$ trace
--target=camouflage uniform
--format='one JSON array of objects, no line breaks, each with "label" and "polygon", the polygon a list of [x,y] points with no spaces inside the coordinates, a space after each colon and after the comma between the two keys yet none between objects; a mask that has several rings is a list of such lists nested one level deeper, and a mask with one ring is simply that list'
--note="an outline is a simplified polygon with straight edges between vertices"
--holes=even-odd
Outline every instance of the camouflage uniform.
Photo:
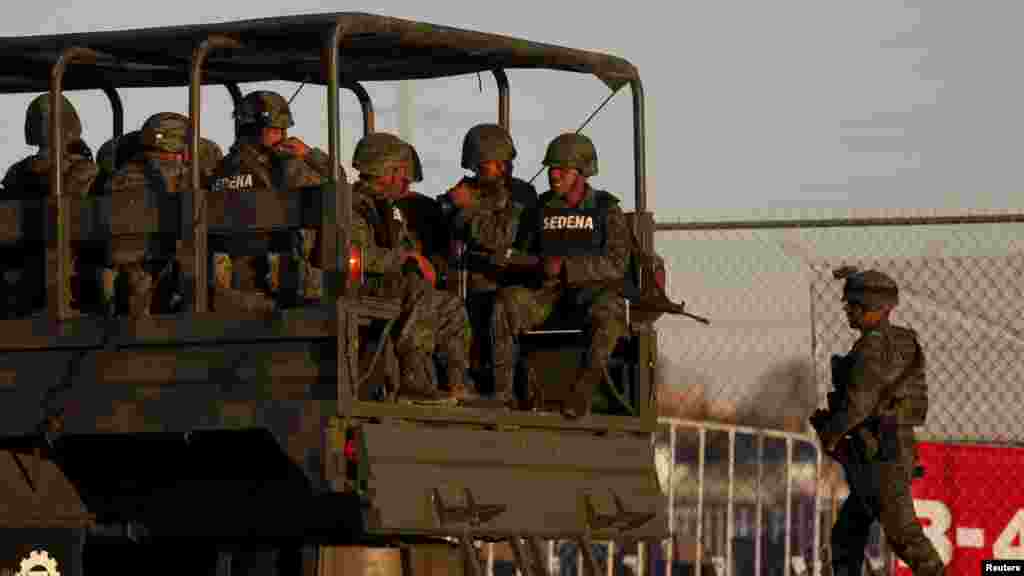
[{"label": "camouflage uniform", "polygon": [[[480,176],[463,179],[460,184],[468,184],[474,193],[470,204],[460,208],[454,207],[450,199],[451,190],[442,197],[441,204],[450,206],[445,211],[450,213],[450,226],[453,237],[448,241],[463,241],[468,250],[492,254],[502,254],[515,247],[517,241],[526,242],[519,236],[521,220],[525,212],[535,207],[538,195],[532,185],[511,176],[511,163],[517,155],[511,136],[497,124],[482,124],[473,127],[464,138],[461,164],[464,169],[478,171],[482,163],[495,160],[508,163],[509,168],[504,179],[489,182]],[[496,274],[475,271],[468,274],[468,293],[493,293],[500,285],[512,283]]]},{"label": "camouflage uniform", "polygon": [[[30,224],[24,232],[22,243],[14,251],[3,256],[4,317],[18,317],[45,308],[48,297],[56,297],[58,290],[50,284],[46,274],[47,250],[41,226],[46,213],[31,209],[25,213],[25,219]],[[49,196],[49,94],[42,94],[32,101],[26,113],[25,136],[27,145],[39,147],[39,151],[11,166],[2,181],[4,199],[41,199]],[[88,196],[98,173],[91,151],[81,138],[82,125],[71,102],[63,98],[64,152],[62,156],[63,194],[69,196]],[[70,276],[63,295],[69,304],[73,302],[72,281]],[[68,261],[66,270],[73,271],[75,261]]]},{"label": "camouflage uniform", "polygon": [[[260,238],[268,245],[265,253],[232,256],[225,250],[211,246],[213,272],[211,276],[212,294],[211,309],[272,310],[276,304],[285,306],[296,299],[317,299],[320,295],[321,268],[314,266],[313,253],[317,238],[315,229],[303,229],[294,234]],[[285,130],[294,125],[287,101],[275,92],[257,91],[245,96],[235,116],[241,131],[238,140],[213,175],[210,194],[221,194],[230,191],[258,188],[288,190],[322,185],[330,176],[328,155],[313,147],[301,158],[281,148],[270,149],[262,145],[260,134],[263,128],[279,128]],[[282,258],[287,259],[295,266],[301,287],[298,294],[280,293]]]},{"label": "camouflage uniform", "polygon": [[[130,244],[125,245],[119,240],[113,240],[101,278],[101,288],[107,313],[126,314],[134,318],[145,317],[152,313],[165,314],[178,311],[184,298],[180,281],[180,270],[174,256],[176,234],[165,237],[155,234],[149,234],[141,258]],[[145,197],[153,199],[175,194],[189,187],[189,166],[183,161],[190,124],[189,119],[181,114],[166,112],[156,114],[147,119],[137,138],[136,147],[123,152],[135,152],[114,170],[104,191],[113,199],[114,212],[112,217],[118,217],[116,206],[123,199]],[[122,150],[118,149],[117,155],[121,158]]]},{"label": "camouflage uniform", "polygon": [[[845,394],[837,402],[838,411],[818,411],[816,424],[825,449],[830,452],[845,436],[851,445],[851,461],[847,471],[850,495],[844,503],[832,533],[832,574],[847,576],[860,575],[871,525],[876,520],[880,521],[892,550],[918,576],[944,574],[943,562],[917,521],[911,491],[916,441],[913,427],[924,424],[927,408],[927,387],[925,379],[925,359],[914,330],[893,325],[883,316],[877,327],[861,328],[862,334],[845,359]],[[844,268],[836,276],[847,276],[843,299],[868,311],[898,304],[898,287],[892,279],[878,271],[857,272]]]},{"label": "camouflage uniform", "polygon": [[[499,289],[494,315],[495,326],[496,389],[507,396],[512,388],[515,356],[515,339],[518,334],[540,326],[554,316],[573,323],[582,320],[590,336],[590,344],[587,357],[573,384],[574,400],[565,410],[566,415],[572,417],[589,413],[594,388],[603,380],[606,366],[619,338],[626,334],[624,298],[620,295],[625,279],[633,240],[617,198],[606,192],[585,185],[585,193],[578,209],[589,210],[605,206],[605,255],[585,255],[564,257],[560,278],[546,278],[539,289],[518,286]],[[575,168],[583,179],[597,173],[597,156],[592,143],[583,136],[568,134],[556,138],[549,146],[543,163],[550,167]],[[565,200],[550,189],[539,197],[538,208],[568,208]],[[539,246],[540,222],[531,218],[528,252],[542,256]]]},{"label": "camouflage uniform", "polygon": [[[515,245],[523,214],[536,205],[537,193],[531,185],[511,175],[517,153],[512,138],[504,128],[495,124],[479,124],[469,130],[463,139],[461,166],[477,174],[463,179],[456,185],[469,188],[470,198],[467,206],[455,206],[452,189],[438,199],[445,225],[441,227],[444,234],[440,242],[445,252],[444,260],[452,265],[446,288],[452,291],[465,290],[467,310],[476,335],[472,357],[478,384],[486,390],[493,379],[493,316],[496,291],[499,286],[521,283],[522,279],[502,270],[470,265],[463,275],[457,258],[463,249],[472,257],[505,254]],[[505,163],[505,175],[496,177],[483,171],[482,164],[495,161]]]},{"label": "camouflage uniform", "polygon": [[[400,370],[400,396],[412,399],[453,400],[465,395],[464,375],[467,369],[471,334],[468,319],[462,301],[453,294],[435,289],[421,276],[411,270],[413,261],[405,258],[405,254],[416,250],[415,240],[409,231],[405,215],[389,196],[374,189],[371,180],[377,177],[384,177],[408,162],[406,143],[387,133],[373,133],[362,139],[356,147],[352,166],[360,172],[360,179],[353,187],[353,216],[352,245],[362,252],[362,265],[367,277],[367,289],[372,296],[401,299],[402,315],[405,319],[395,343],[395,350]],[[432,352],[440,348],[447,354],[450,395],[439,392],[433,368]]]}]

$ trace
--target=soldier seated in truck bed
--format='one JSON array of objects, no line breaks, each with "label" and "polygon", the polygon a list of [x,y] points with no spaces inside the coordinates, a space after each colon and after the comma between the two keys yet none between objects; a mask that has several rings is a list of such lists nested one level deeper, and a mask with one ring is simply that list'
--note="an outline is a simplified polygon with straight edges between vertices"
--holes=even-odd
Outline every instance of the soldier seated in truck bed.
[{"label": "soldier seated in truck bed", "polygon": [[[253,188],[289,190],[322,185],[329,176],[329,159],[323,151],[309,147],[297,138],[288,136],[287,131],[294,123],[289,104],[281,95],[268,91],[255,91],[244,97],[236,113],[239,130],[237,139],[214,176],[210,194],[240,193]],[[245,242],[231,242],[232,247],[246,246],[243,252],[232,253],[225,247],[211,241],[210,250],[215,270],[210,308],[217,310],[270,310],[320,298],[321,268],[316,266],[312,256],[318,236],[316,229],[304,228],[298,231],[279,234],[257,233]],[[293,271],[297,276],[297,293],[289,293],[291,282],[282,282],[282,270]]]},{"label": "soldier seated in truck bed", "polygon": [[[7,318],[22,317],[46,308],[48,298],[55,299],[60,292],[70,305],[73,300],[70,278],[63,290],[58,291],[55,285],[49,285],[46,272],[47,256],[47,240],[44,236],[44,220],[48,214],[44,204],[33,203],[22,207],[20,214],[22,224],[20,237],[15,246],[6,246],[2,264],[3,270],[2,291],[6,293],[0,304],[3,308],[0,316]],[[39,147],[37,152],[10,167],[3,179],[4,199],[17,200],[39,200],[47,198],[50,192],[49,125],[49,94],[41,94],[33,100],[27,110],[25,124],[25,138],[27,145]],[[82,125],[75,108],[67,98],[63,98],[62,123],[65,145],[62,158],[64,195],[85,196],[91,189],[98,171],[90,149],[82,139]],[[70,269],[74,261],[69,261],[65,264]]]},{"label": "soldier seated in truck bed", "polygon": [[[180,311],[184,298],[179,264],[175,259],[176,230],[161,234],[151,232],[141,237],[111,238],[101,276],[102,294],[105,309],[111,313],[139,318],[155,314],[170,314]],[[138,147],[112,175],[105,191],[111,198],[112,219],[135,217],[134,212],[125,209],[133,203],[154,203],[161,208],[175,206],[167,201],[188,185],[189,168],[185,161],[186,140],[190,120],[181,114],[165,112],[150,116],[139,133]]]}]

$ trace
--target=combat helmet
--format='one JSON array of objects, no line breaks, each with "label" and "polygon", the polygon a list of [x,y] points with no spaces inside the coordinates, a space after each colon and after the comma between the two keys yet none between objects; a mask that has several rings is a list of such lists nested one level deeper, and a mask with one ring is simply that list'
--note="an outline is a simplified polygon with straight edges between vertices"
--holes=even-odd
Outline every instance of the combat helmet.
[{"label": "combat helmet", "polygon": [[353,168],[364,175],[387,176],[390,170],[409,161],[408,145],[396,136],[383,132],[373,132],[365,136],[358,142],[354,151],[352,163]]},{"label": "combat helmet", "polygon": [[249,93],[242,100],[234,114],[237,126],[257,126],[263,128],[276,128],[285,129],[295,126],[288,102],[280,95],[274,92],[261,90]]},{"label": "combat helmet", "polygon": [[188,144],[188,134],[190,126],[189,118],[178,113],[170,112],[162,112],[151,116],[144,124],[141,131],[141,144],[146,149],[153,149],[176,154],[184,153]]},{"label": "combat helmet", "polygon": [[[45,93],[36,97],[30,104],[27,110],[24,130],[26,143],[31,146],[43,147],[47,145],[49,133],[49,115],[50,107],[49,94]],[[78,140],[81,136],[82,128],[80,119],[74,107],[68,99],[62,95],[63,105],[62,127],[65,140]]]},{"label": "combat helmet", "polygon": [[846,266],[833,271],[833,277],[845,280],[843,288],[843,301],[862,305],[865,309],[872,310],[878,309],[886,305],[896,306],[899,301],[897,283],[889,276],[876,270],[869,270],[861,271],[851,266]]},{"label": "combat helmet", "polygon": [[412,168],[412,182],[423,182],[423,173],[421,160],[413,144],[405,143],[405,147],[406,155],[405,160],[411,164]]},{"label": "combat helmet", "polygon": [[576,168],[583,177],[589,177],[598,174],[598,161],[596,149],[590,139],[582,134],[572,133],[563,133],[550,142],[547,148],[542,164],[548,167]]},{"label": "combat helmet", "polygon": [[504,128],[496,124],[478,124],[469,130],[463,139],[461,167],[467,170],[476,170],[479,165],[487,161],[500,161],[505,162],[514,160],[517,154],[512,138]]}]

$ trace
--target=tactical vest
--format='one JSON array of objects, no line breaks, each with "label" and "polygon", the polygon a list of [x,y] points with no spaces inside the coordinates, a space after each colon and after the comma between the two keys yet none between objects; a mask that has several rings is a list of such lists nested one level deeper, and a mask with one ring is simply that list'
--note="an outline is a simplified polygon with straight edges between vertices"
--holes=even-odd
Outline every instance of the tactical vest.
[{"label": "tactical vest", "polygon": [[907,332],[906,336],[911,337],[914,344],[914,358],[897,380],[890,385],[883,396],[881,408],[883,414],[891,414],[896,416],[899,423],[912,426],[921,426],[925,424],[929,404],[928,399],[924,354],[916,335],[913,331],[898,327],[892,327],[895,332]]},{"label": "tactical vest", "polygon": [[[895,416],[899,424],[911,426],[921,426],[925,424],[929,404],[926,383],[924,354],[916,337],[911,331],[907,330],[914,344],[914,358],[894,381],[889,384],[882,392],[873,417]],[[852,353],[844,356],[836,355],[832,357],[832,376],[835,395],[829,394],[829,410],[836,411],[845,410],[846,404],[847,392],[856,358]],[[898,327],[890,327],[894,331],[906,330]]]},{"label": "tactical vest", "polygon": [[[360,191],[358,187],[352,191],[358,198],[354,209],[366,222],[370,228],[374,244],[381,249],[394,250],[401,248],[405,216],[397,204],[385,198],[378,197],[369,193],[364,190]],[[391,274],[384,274],[365,271],[366,285],[372,291],[391,290],[391,283],[398,279]]]},{"label": "tactical vest", "polygon": [[510,177],[507,183],[512,201],[522,207],[527,209],[535,207],[538,202],[538,195],[534,186],[528,182],[515,177]]},{"label": "tactical vest", "polygon": [[547,206],[554,196],[550,191],[541,196],[538,213],[539,241],[540,253],[545,256],[604,256],[607,252],[607,226],[609,206],[615,200],[608,192],[594,189],[593,193],[595,202],[593,208],[558,208]]},{"label": "tactical vest", "polygon": [[[225,204],[237,204],[231,208],[232,216],[242,218],[245,226],[246,209],[260,210],[258,203],[254,208],[246,206],[246,192],[252,190],[273,190],[279,192],[293,192],[289,177],[292,162],[300,162],[301,158],[290,159],[271,154],[262,155],[251,145],[236,145],[225,158],[218,176],[211,182],[211,194],[224,194],[222,199]],[[270,253],[292,256],[301,255],[303,250],[303,240],[297,229],[279,230],[232,230],[227,234],[223,229],[240,223],[216,222],[212,221],[208,223],[211,229],[209,248],[211,254],[219,252],[229,254],[232,258],[249,257],[262,261],[257,265],[256,277],[264,277],[263,261]],[[300,279],[293,274],[293,267],[289,267],[285,277],[281,278],[282,288],[301,290]],[[293,228],[307,218],[307,214],[296,214]],[[301,198],[296,191],[296,202],[301,202]]]},{"label": "tactical vest", "polygon": [[409,229],[421,244],[422,252],[426,257],[430,258],[444,252],[442,234],[444,227],[443,227],[441,210],[436,201],[429,197],[414,193],[395,201],[395,204],[401,212]]},{"label": "tactical vest", "polygon": [[[182,237],[181,202],[180,190],[187,187],[187,168],[184,164],[169,167],[166,174],[159,160],[141,158],[136,160],[130,170],[141,175],[142,208],[148,212],[156,211],[158,218],[156,230],[150,230],[146,236],[145,257],[146,261],[162,261],[174,258],[176,240]],[[127,219],[136,219],[135,208],[139,199],[136,190],[120,188],[111,192],[111,220],[122,220],[117,228],[123,228]],[[125,173],[120,171],[112,176],[111,185],[115,183],[119,177],[124,179]],[[143,217],[136,220],[149,220]]]},{"label": "tactical vest", "polygon": [[211,191],[220,192],[228,190],[243,190],[253,188],[269,188],[277,190],[287,190],[287,171],[284,160],[272,154],[265,154],[269,161],[269,167],[261,161],[261,154],[249,145],[241,145],[236,147],[223,160],[221,173],[211,185]]}]

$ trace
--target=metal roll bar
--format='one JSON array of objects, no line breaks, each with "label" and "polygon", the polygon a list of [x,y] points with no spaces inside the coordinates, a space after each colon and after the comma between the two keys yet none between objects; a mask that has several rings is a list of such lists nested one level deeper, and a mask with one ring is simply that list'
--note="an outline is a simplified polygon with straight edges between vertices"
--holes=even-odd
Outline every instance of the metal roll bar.
[{"label": "metal roll bar", "polygon": [[193,241],[194,271],[194,286],[193,303],[194,313],[207,312],[208,289],[207,284],[207,231],[205,193],[201,186],[199,155],[201,117],[200,94],[201,90],[202,68],[208,54],[212,49],[229,48],[237,48],[242,45],[234,39],[224,36],[211,35],[194,49],[191,64],[189,103],[190,127],[190,155],[194,160],[191,164],[191,185],[193,192],[193,219],[191,228]]},{"label": "metal roll bar", "polygon": [[57,254],[55,288],[58,292],[55,298],[48,298],[48,314],[59,322],[68,318],[68,304],[65,300],[65,295],[68,272],[66,264],[70,254],[68,211],[65,205],[63,194],[63,124],[62,86],[64,74],[67,66],[72,63],[95,63],[97,54],[93,51],[83,47],[70,47],[63,51],[51,69],[49,103],[51,109],[49,131],[49,156],[51,160],[49,177],[50,195],[56,199],[57,207],[57,221],[56,225],[57,243]]},{"label": "metal roll bar", "polygon": [[498,124],[506,130],[510,132],[510,99],[509,84],[507,75],[503,69],[496,69],[492,71],[497,84],[499,97],[498,110]]},{"label": "metal roll bar", "polygon": [[375,115],[371,99],[365,88],[358,82],[353,81],[346,84],[345,87],[352,91],[358,99],[361,107],[363,119],[363,136],[375,131]]},{"label": "metal roll bar", "polygon": [[103,92],[107,97],[110,103],[112,111],[112,118],[113,126],[112,130],[113,136],[111,137],[115,140],[123,135],[124,117],[123,103],[115,87],[111,85],[103,88]]}]

